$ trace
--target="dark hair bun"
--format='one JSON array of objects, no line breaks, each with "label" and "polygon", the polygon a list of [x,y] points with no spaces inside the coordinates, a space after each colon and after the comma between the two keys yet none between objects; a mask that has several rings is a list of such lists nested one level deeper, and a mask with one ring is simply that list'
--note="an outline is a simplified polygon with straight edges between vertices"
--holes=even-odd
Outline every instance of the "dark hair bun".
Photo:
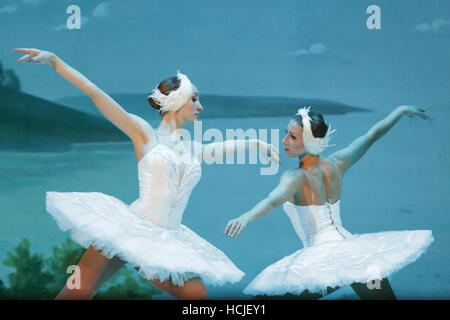
[{"label": "dark hair bun", "polygon": [[[158,88],[161,93],[167,96],[168,95],[173,91],[177,90],[180,86],[181,81],[180,83],[179,77],[175,76],[166,79],[161,82],[160,83],[157,88]],[[154,108],[158,110],[161,115],[163,115],[168,112],[165,112],[161,113],[160,108],[162,107],[151,97],[149,97],[148,100],[149,104]]]},{"label": "dark hair bun", "polygon": [[[315,138],[321,138],[325,137],[329,127],[326,123],[321,113],[309,110],[308,114],[311,119],[311,129],[312,133]],[[297,123],[303,127],[302,116],[298,114],[296,114],[293,118]]]}]

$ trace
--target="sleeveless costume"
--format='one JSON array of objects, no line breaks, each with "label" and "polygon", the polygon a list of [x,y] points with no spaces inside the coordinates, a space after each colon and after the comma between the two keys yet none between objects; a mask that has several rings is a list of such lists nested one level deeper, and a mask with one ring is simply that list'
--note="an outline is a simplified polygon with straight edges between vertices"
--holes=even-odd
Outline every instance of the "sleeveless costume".
[{"label": "sleeveless costume", "polygon": [[199,160],[195,157],[187,161],[166,145],[160,143],[158,138],[158,144],[145,154],[138,164],[139,190],[139,198],[129,205],[114,197],[99,192],[58,192],[50,191],[46,193],[46,209],[56,221],[60,229],[64,231],[70,230],[71,236],[76,242],[86,248],[91,244],[105,256],[109,258],[116,256],[137,268],[140,274],[149,280],[157,278],[161,281],[171,279],[173,284],[182,286],[185,280],[199,276],[206,284],[222,285],[228,282],[235,283],[245,275],[227,257],[223,252],[212,245],[181,223],[183,214],[192,190],[201,178],[201,166]]},{"label": "sleeveless costume", "polygon": [[299,206],[288,202],[283,203],[283,207],[303,245],[303,248],[265,268],[244,290],[244,294],[255,295],[269,295],[300,294],[306,289],[312,293],[320,293],[325,295],[328,287],[344,286],[357,282],[364,283],[368,281],[385,278],[419,258],[433,241],[432,232],[428,230],[396,231],[390,231],[362,234],[352,234],[343,227],[340,218],[340,200],[332,204],[328,202],[322,205]]}]

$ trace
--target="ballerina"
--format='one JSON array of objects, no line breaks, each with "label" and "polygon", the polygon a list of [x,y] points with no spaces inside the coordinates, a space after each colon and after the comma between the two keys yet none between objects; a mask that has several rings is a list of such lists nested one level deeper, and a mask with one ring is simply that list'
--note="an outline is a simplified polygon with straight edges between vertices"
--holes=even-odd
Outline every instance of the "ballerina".
[{"label": "ballerina", "polygon": [[14,49],[14,51],[27,53],[18,62],[28,61],[38,63],[47,63],[66,79],[88,95],[102,114],[128,136],[133,143],[137,160],[139,184],[139,198],[129,206],[116,198],[99,192],[46,192],[46,208],[63,231],[70,230],[73,239],[87,249],[77,265],[80,271],[80,289],[63,288],[55,299],[91,299],[100,287],[128,262],[143,276],[159,288],[180,299],[207,299],[206,284],[221,285],[227,282],[238,282],[245,274],[235,266],[222,251],[213,246],[181,223],[183,213],[191,193],[201,176],[201,161],[207,160],[211,163],[226,156],[259,148],[268,161],[279,161],[279,151],[273,146],[257,139],[231,140],[200,145],[183,140],[183,124],[196,121],[203,107],[199,101],[199,93],[187,76],[180,73],[161,82],[148,97],[148,101],[162,116],[162,121],[156,131],[142,118],[126,112],[119,104],[84,76],[51,52],[35,49]]},{"label": "ballerina", "polygon": [[283,172],[279,184],[268,196],[249,211],[228,223],[225,229],[225,235],[237,238],[248,224],[261,218],[282,205],[303,245],[303,248],[265,268],[244,290],[245,294],[254,295],[253,299],[272,298],[318,299],[346,285],[350,285],[361,299],[397,299],[386,277],[417,259],[433,241],[432,232],[428,230],[398,231],[391,231],[363,234],[352,234],[342,226],[340,216],[340,201],[343,177],[347,170],[363,156],[374,142],[381,138],[403,115],[418,116],[423,119],[429,118],[422,109],[411,106],[399,106],[384,119],[375,124],[368,132],[355,140],[347,147],[332,154],[326,159],[319,154],[329,145],[330,136],[334,131],[324,120],[322,115],[307,108],[301,108],[288,124],[285,136],[282,140],[287,156],[300,158],[300,167]]}]

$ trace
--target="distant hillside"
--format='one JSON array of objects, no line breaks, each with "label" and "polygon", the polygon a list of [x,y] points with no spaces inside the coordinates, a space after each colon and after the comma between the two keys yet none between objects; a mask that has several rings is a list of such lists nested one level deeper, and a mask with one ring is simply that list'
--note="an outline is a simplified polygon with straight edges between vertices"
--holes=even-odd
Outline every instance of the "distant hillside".
[{"label": "distant hillside", "polygon": [[[323,114],[345,114],[351,112],[365,112],[369,110],[358,108],[331,101],[315,99],[306,99],[279,97],[257,97],[205,95],[199,96],[204,109],[201,114],[200,119],[205,118],[228,118],[251,117],[268,117],[287,116],[295,114],[299,107],[311,105],[312,109]],[[145,94],[112,94],[111,96],[125,109],[129,112],[150,120],[160,119],[159,114],[149,105]],[[97,115],[101,115],[88,96],[72,96],[56,100],[60,103],[81,111]]]},{"label": "distant hillside", "polygon": [[0,88],[0,149],[27,151],[63,151],[71,149],[69,143],[74,142],[127,141],[128,137],[107,120],[93,115],[84,113],[34,96],[6,88]]},{"label": "distant hillside", "polygon": [[[55,103],[27,94],[7,88],[0,88],[0,149],[28,151],[64,151],[70,149],[70,142],[128,141],[128,137],[102,116],[88,96],[77,96],[64,98]],[[274,97],[250,97],[202,95],[201,99],[204,109],[200,118],[265,117],[287,116],[293,115],[300,106],[311,105],[313,109],[324,114],[343,114],[351,112],[364,112],[368,110],[345,105],[331,101]],[[161,119],[158,113],[147,104],[146,95],[136,94],[117,94],[111,96],[129,112],[136,114],[149,121]]]}]

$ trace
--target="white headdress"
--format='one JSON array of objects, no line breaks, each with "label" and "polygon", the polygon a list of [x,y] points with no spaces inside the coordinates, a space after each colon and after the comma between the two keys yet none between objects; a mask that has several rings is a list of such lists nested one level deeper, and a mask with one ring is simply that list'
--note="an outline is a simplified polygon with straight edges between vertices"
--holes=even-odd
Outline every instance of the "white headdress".
[{"label": "white headdress", "polygon": [[178,89],[171,91],[168,96],[162,93],[156,87],[148,97],[153,99],[157,104],[161,106],[160,111],[161,113],[167,111],[176,111],[184,105],[191,99],[193,92],[193,88],[191,82],[187,76],[177,71],[177,76],[180,81],[180,85]]},{"label": "white headdress", "polygon": [[328,124],[327,134],[322,138],[317,138],[313,136],[311,126],[311,119],[308,114],[309,110],[310,110],[310,106],[307,107],[299,108],[296,115],[301,115],[302,119],[303,129],[303,141],[305,148],[305,152],[315,155],[319,155],[326,147],[335,146],[335,144],[329,145],[328,143],[331,139],[330,135],[336,131],[336,129],[330,130],[332,125]]}]

